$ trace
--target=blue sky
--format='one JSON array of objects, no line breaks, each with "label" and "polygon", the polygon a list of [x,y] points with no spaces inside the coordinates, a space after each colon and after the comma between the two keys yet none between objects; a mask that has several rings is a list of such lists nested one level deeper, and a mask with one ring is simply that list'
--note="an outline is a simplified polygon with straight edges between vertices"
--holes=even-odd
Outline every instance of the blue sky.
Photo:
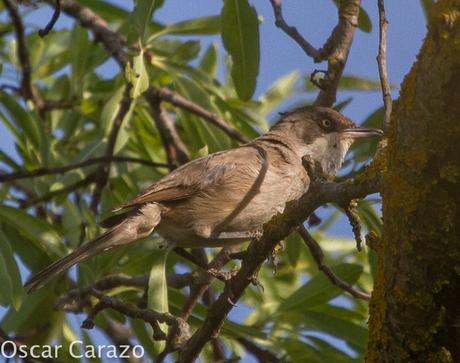
[{"label": "blue sky", "polygon": [[[249,0],[255,6],[262,21],[260,26],[261,44],[261,61],[256,96],[261,94],[278,78],[296,70],[303,74],[309,74],[315,69],[324,69],[326,64],[314,64],[295,43],[275,26],[271,6],[269,0]],[[407,0],[403,2],[387,1],[387,16],[389,20],[388,45],[388,74],[392,84],[399,85],[415,60],[425,33],[425,21],[419,0]],[[295,26],[315,47],[320,47],[337,22],[337,12],[332,0],[313,1],[297,0],[284,0],[284,15],[288,23]],[[377,1],[363,1],[364,7],[372,20],[373,30],[369,35],[357,30],[345,73],[372,79],[378,79],[376,59],[378,43]],[[198,16],[213,15],[220,13],[222,2],[214,0],[165,0],[165,6],[155,14],[156,20],[166,23],[172,23]],[[342,111],[359,124],[382,103],[380,92],[345,92],[338,95],[338,101],[353,97],[353,102]],[[29,18],[38,27],[45,25],[51,14],[50,8],[42,6],[30,14]],[[14,156],[13,141],[4,126],[0,123],[0,148]],[[349,225],[343,221],[336,224],[333,230],[335,234],[351,236]],[[235,308],[232,317],[239,320],[245,313],[244,308]],[[58,22],[57,27],[67,27],[70,19],[62,15]],[[108,76],[115,70],[112,62],[101,68]],[[112,2],[121,6],[132,6],[130,1],[114,0]],[[205,43],[214,41],[220,44],[219,37],[205,37]],[[294,100],[286,102],[279,111],[285,111]],[[393,91],[393,98],[397,97],[398,89]],[[249,357],[243,362],[254,362]],[[0,315],[4,309],[0,309]]]}]

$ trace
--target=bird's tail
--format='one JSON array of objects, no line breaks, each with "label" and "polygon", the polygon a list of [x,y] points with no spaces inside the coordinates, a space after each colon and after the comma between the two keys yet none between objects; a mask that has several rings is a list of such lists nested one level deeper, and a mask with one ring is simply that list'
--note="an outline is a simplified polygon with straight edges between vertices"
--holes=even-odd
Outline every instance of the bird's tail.
[{"label": "bird's tail", "polygon": [[161,220],[161,206],[152,203],[141,208],[139,214],[123,221],[103,234],[79,247],[68,255],[50,265],[32,277],[24,286],[31,292],[41,287],[52,278],[62,273],[74,265],[100,253],[111,249],[118,246],[125,245],[150,235]]}]

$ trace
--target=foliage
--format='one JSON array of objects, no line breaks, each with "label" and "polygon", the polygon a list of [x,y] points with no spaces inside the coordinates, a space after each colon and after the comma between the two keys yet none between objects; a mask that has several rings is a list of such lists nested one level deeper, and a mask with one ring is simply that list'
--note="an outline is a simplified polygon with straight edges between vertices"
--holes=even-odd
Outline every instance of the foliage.
[{"label": "foliage", "polygon": [[[1,23],[0,56],[2,65],[0,100],[0,119],[14,139],[15,150],[0,149],[1,173],[65,166],[105,155],[113,123],[120,108],[126,81],[132,82],[131,96],[134,100],[123,119],[114,147],[114,155],[141,159],[153,162],[168,163],[161,136],[147,102],[142,96],[149,86],[165,87],[221,117],[242,134],[251,138],[268,129],[267,117],[292,94],[305,96],[303,86],[296,87],[297,72],[282,77],[267,90],[254,97],[259,67],[259,21],[255,8],[247,1],[225,0],[221,14],[191,19],[174,24],[162,24],[155,14],[164,1],[137,1],[133,12],[101,0],[81,0],[81,4],[96,12],[126,39],[128,53],[133,61],[123,70],[110,64],[110,55],[88,30],[72,19],[43,38],[39,37],[29,23],[25,22],[33,88],[45,100],[69,102],[72,106],[40,109],[33,99],[25,100],[20,88],[8,87],[22,75],[21,61],[17,55],[18,41],[8,20]],[[187,289],[166,289],[162,258],[152,254],[148,240],[95,258],[82,264],[75,274],[70,273],[31,295],[24,294],[21,286],[29,272],[36,272],[101,231],[91,203],[96,188],[95,177],[104,167],[99,164],[91,164],[65,172],[15,180],[1,184],[0,227],[0,304],[9,308],[0,324],[4,331],[15,336],[24,335],[26,343],[54,342],[65,345],[82,332],[71,322],[70,315],[52,310],[60,295],[72,286],[85,286],[110,273],[150,276],[148,302],[150,307],[161,310],[167,297],[171,313],[180,311],[188,295]],[[264,289],[253,287],[247,290],[241,302],[249,311],[246,317],[226,320],[221,332],[222,340],[235,356],[244,356],[244,349],[238,339],[243,338],[282,356],[284,361],[338,362],[360,362],[365,350],[367,305],[345,294],[322,275],[299,236],[293,234],[288,239],[275,275],[267,266],[262,268],[258,277]],[[373,285],[367,254],[354,252],[354,241],[332,235],[327,231],[339,212],[331,206],[316,234],[327,255],[326,261],[343,280],[369,291]],[[111,163],[109,180],[103,189],[99,209],[102,216],[169,172],[167,167],[147,167],[137,163]],[[237,146],[238,142],[216,126],[183,109],[164,103],[167,112],[173,115],[179,134],[193,157]],[[131,325],[135,335],[134,341],[142,343],[149,354],[154,354],[150,332],[143,323],[108,310],[98,315],[97,326],[103,330],[111,320]],[[351,174],[369,160],[375,150],[375,145],[363,143],[355,147],[349,159]],[[380,232],[380,219],[372,202],[361,202],[359,210],[366,229]],[[191,263],[171,252],[166,263],[166,272],[182,273],[196,269]],[[144,289],[131,287],[112,290],[110,295],[134,302],[139,301]],[[375,81],[349,77],[342,80],[345,89],[375,90]],[[206,313],[205,302],[196,305],[189,321],[194,329],[201,324]],[[361,30],[371,31],[370,19],[364,12],[360,21]],[[217,281],[210,286],[213,296],[223,289],[222,283]],[[370,116],[366,123],[375,124],[383,116],[379,113]],[[203,362],[214,361],[209,347],[203,354]],[[88,344],[94,343],[94,335],[83,333]],[[344,344],[334,345],[329,337],[340,339]],[[206,37],[212,37],[213,43],[204,48]],[[71,362],[63,349],[60,359]],[[217,251],[206,250],[210,259]]]}]

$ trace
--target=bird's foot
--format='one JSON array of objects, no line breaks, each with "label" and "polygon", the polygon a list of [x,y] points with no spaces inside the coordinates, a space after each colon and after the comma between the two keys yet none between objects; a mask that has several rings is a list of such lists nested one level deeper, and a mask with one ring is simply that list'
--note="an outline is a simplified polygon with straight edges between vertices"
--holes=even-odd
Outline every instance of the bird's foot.
[{"label": "bird's foot", "polygon": [[263,235],[263,231],[264,232],[262,227],[261,227],[250,231],[249,234],[251,238],[252,239],[256,241],[260,241]]},{"label": "bird's foot", "polygon": [[284,241],[280,241],[274,248],[271,253],[269,257],[269,262],[272,266],[273,272],[274,275],[277,271],[277,267],[279,262],[278,252],[280,251],[284,251],[285,249],[285,245]]},{"label": "bird's foot", "polygon": [[263,291],[264,293],[264,287],[263,285],[258,278],[256,274],[255,274],[249,278],[250,281],[252,285],[260,289],[262,293]]}]

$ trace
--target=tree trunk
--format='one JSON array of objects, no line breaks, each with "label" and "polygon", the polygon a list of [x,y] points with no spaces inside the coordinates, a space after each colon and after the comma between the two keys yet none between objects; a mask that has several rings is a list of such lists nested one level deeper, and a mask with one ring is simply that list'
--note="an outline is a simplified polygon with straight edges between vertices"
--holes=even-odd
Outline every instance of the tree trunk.
[{"label": "tree trunk", "polygon": [[392,117],[387,150],[387,167],[384,173],[383,200],[383,235],[378,247],[379,261],[377,278],[370,308],[370,336],[366,362],[460,362],[460,0],[441,0],[433,6],[430,16],[427,36],[416,62],[403,82],[400,97]]}]

